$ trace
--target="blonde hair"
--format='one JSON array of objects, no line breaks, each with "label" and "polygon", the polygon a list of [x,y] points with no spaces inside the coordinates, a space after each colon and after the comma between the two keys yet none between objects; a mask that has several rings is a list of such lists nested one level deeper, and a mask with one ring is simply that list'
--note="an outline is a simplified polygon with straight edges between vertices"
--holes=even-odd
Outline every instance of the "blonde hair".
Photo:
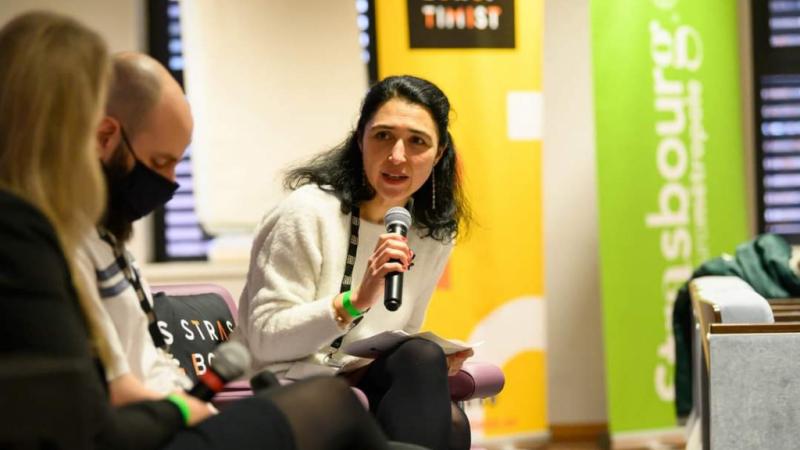
[{"label": "blonde hair", "polygon": [[0,187],[18,196],[38,208],[53,225],[69,266],[78,299],[89,329],[91,341],[100,358],[107,361],[108,348],[88,305],[87,287],[77,274],[73,263],[77,248],[99,220],[105,205],[105,190],[94,135],[105,100],[110,68],[110,60],[106,44],[98,34],[72,19],[52,13],[32,12],[17,17],[0,29]]}]

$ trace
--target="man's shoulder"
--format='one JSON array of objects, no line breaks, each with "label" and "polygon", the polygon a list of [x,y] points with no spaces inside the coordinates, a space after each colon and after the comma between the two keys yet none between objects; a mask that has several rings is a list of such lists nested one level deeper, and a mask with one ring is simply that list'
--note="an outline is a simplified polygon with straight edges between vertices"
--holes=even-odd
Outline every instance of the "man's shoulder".
[{"label": "man's shoulder", "polygon": [[114,261],[114,257],[113,250],[109,244],[102,239],[97,229],[93,229],[83,240],[78,250],[79,254],[81,254],[87,259],[91,261],[94,266],[107,265],[109,261]]},{"label": "man's shoulder", "polygon": [[121,277],[123,277],[116,255],[112,246],[101,237],[99,230],[93,229],[83,240],[76,253],[76,260],[77,264],[86,274],[86,276],[92,277],[100,289],[100,293],[101,297],[106,298],[119,294],[118,290],[122,288],[126,283]]}]

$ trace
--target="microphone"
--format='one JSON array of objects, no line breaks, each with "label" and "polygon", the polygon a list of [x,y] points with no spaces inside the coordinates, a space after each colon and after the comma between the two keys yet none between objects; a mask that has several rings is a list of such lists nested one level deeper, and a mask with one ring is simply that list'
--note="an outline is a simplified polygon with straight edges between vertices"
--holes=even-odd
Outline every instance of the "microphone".
[{"label": "microphone", "polygon": [[[384,304],[387,310],[391,311],[395,311],[401,306],[402,300],[403,272],[391,272],[385,276],[385,283]],[[387,211],[384,217],[384,221],[387,233],[394,233],[399,234],[405,237],[412,223],[412,218],[410,213],[403,207],[393,207]],[[398,260],[391,260],[395,262]]]},{"label": "microphone", "polygon": [[211,400],[215,394],[221,391],[226,383],[243,375],[246,370],[251,366],[251,355],[245,346],[238,342],[232,341],[226,341],[218,346],[214,351],[214,357],[205,373],[199,376],[197,383],[191,389],[187,394],[207,402]]}]

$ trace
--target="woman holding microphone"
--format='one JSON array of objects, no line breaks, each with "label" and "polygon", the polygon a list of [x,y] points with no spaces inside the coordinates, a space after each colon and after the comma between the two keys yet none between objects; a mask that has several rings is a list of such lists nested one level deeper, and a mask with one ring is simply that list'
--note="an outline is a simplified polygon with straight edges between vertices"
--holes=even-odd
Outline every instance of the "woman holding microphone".
[{"label": "woman holding microphone", "polygon": [[[438,346],[422,339],[410,339],[373,361],[344,354],[341,349],[345,344],[389,330],[419,331],[432,293],[444,270],[456,238],[470,219],[459,176],[455,144],[448,130],[450,109],[448,98],[434,83],[410,75],[386,78],[372,87],[363,101],[358,123],[343,144],[290,171],[284,184],[294,191],[263,218],[253,245],[247,283],[241,297],[238,337],[250,347],[257,369],[268,369],[286,379],[300,379],[319,374],[342,374],[368,395],[371,410],[391,439],[436,448],[469,448],[469,424],[463,412],[450,403],[447,375],[458,370],[471,351],[446,357]],[[384,308],[385,275],[396,272],[404,274],[403,303],[394,311]],[[413,222],[406,236],[385,232],[384,216],[392,207],[407,207]]]}]

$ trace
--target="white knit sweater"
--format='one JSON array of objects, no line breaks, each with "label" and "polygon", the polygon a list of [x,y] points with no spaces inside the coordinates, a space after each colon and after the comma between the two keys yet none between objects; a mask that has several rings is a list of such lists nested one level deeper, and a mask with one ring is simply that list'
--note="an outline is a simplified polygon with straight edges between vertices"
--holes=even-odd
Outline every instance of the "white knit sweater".
[{"label": "white knit sweater", "polygon": [[[314,185],[306,185],[294,191],[263,218],[254,241],[247,280],[239,305],[239,322],[234,335],[248,346],[254,357],[253,371],[268,369],[280,377],[294,379],[334,371],[322,362],[333,341],[344,333],[335,320],[331,302],[339,292],[345,266],[350,230],[349,215],[341,212],[339,199]],[[413,267],[404,276],[403,304],[397,311],[389,312],[379,301],[366,313],[362,322],[347,334],[343,344],[389,330],[401,329],[411,333],[419,331],[429,300],[444,269],[452,248],[452,244],[444,244],[431,238],[421,238],[412,226],[409,236],[409,246],[416,254]],[[352,285],[354,289],[359,286],[368,260],[384,227],[362,219]],[[337,353],[335,359],[351,368],[366,364],[367,360]]]}]

